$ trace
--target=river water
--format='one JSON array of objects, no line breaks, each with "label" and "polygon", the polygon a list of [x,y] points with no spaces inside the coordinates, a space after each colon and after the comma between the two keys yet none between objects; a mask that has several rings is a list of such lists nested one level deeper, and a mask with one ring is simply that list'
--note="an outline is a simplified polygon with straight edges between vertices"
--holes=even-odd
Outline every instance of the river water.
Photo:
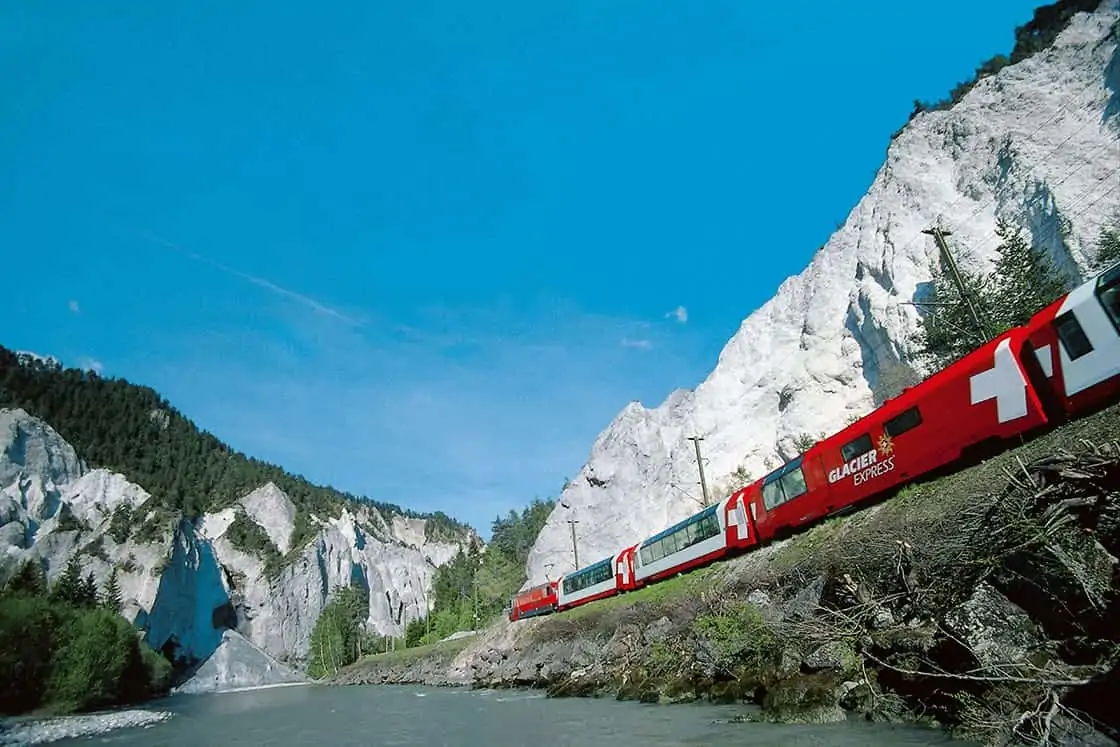
[{"label": "river water", "polygon": [[788,726],[726,722],[737,715],[753,711],[747,706],[700,704],[657,705],[582,698],[548,699],[536,691],[496,691],[404,686],[295,686],[210,695],[175,696],[146,705],[147,709],[172,712],[172,718],[152,726],[122,729],[90,737],[57,741],[53,745],[159,745],[163,747],[196,747],[200,745],[292,747],[299,745],[406,747],[589,747],[609,744],[613,747],[726,746],[772,745],[786,747],[817,745],[864,747],[950,744],[940,732],[854,721],[839,724]]}]

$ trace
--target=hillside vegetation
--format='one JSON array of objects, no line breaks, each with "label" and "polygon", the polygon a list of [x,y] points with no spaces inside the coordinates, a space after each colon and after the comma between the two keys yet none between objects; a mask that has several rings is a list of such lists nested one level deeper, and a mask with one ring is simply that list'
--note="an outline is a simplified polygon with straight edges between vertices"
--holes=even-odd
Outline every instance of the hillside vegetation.
[{"label": "hillside vegetation", "polygon": [[8,715],[26,712],[54,713],[93,709],[137,702],[168,692],[173,670],[168,661],[141,641],[130,624],[119,613],[121,601],[115,575],[109,577],[104,589],[98,591],[91,573],[82,578],[78,558],[73,554],[59,579],[50,590],[37,564],[26,561],[0,591],[0,714]]},{"label": "hillside vegetation", "polygon": [[[122,378],[103,378],[94,372],[70,368],[0,347],[0,407],[18,407],[50,424],[91,467],[101,467],[120,473],[152,494],[153,504],[166,512],[154,522],[164,524],[175,511],[191,518],[232,506],[240,497],[271,481],[289,495],[297,510],[292,546],[297,549],[314,534],[308,514],[337,514],[345,506],[373,505],[390,522],[395,515],[426,519],[428,539],[465,535],[470,528],[444,514],[423,514],[312,483],[301,476],[288,473],[280,467],[244,455],[198,427],[151,388],[132,383]],[[136,531],[156,531],[157,526],[140,527]]]}]

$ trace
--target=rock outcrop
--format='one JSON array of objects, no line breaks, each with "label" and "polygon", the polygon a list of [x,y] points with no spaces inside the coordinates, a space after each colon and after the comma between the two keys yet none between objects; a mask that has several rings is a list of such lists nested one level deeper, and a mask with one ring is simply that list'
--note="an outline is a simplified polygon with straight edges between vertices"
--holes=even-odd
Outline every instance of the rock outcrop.
[{"label": "rock outcrop", "polygon": [[700,495],[692,436],[701,436],[709,483],[721,481],[741,466],[757,479],[795,453],[796,436],[839,430],[848,418],[871,410],[879,385],[908,354],[907,336],[917,328],[918,309],[910,303],[924,297],[937,253],[932,239],[921,231],[941,220],[964,267],[989,269],[998,241],[993,230],[1001,217],[1026,227],[1035,245],[1046,248],[1057,266],[1076,279],[1096,252],[1100,230],[1120,209],[1117,166],[1120,161],[1120,60],[1117,50],[1120,4],[1105,0],[1094,13],[1078,13],[1050,48],[980,80],[952,109],[919,113],[893,141],[871,187],[802,273],[783,282],[772,299],[749,315],[723,349],[713,372],[694,390],[677,390],[655,409],[629,403],[594,442],[588,461],[562,493],[527,562],[529,585],[574,569],[568,519],[579,519],[579,557],[589,563],[634,543],[698,510],[684,494]]},{"label": "rock outcrop", "polygon": [[[292,500],[271,482],[239,498],[231,507],[191,522],[163,508],[147,492],[121,475],[102,469],[89,469],[72,447],[46,423],[16,408],[0,410],[0,581],[26,558],[39,562],[53,583],[71,555],[78,552],[84,574],[91,571],[100,586],[116,567],[125,616],[143,631],[151,646],[202,668],[188,690],[252,686],[300,676],[314,625],[335,589],[359,583],[369,589],[368,631],[383,635],[403,635],[404,625],[426,612],[435,570],[477,535],[432,542],[426,539],[425,520],[395,516],[388,521],[370,504],[342,510],[338,516],[310,516],[316,531],[300,549],[291,547],[297,515]],[[272,569],[261,555],[238,547],[227,534],[239,515],[259,528],[284,561]]]}]

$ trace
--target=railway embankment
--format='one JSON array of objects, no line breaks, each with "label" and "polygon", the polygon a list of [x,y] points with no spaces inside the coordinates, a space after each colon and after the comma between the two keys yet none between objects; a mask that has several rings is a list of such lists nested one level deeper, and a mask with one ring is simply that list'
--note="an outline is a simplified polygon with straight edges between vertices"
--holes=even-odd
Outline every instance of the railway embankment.
[{"label": "railway embankment", "polygon": [[944,725],[963,737],[986,743],[1115,743],[1103,736],[1120,730],[1120,568],[1120,406],[1114,406],[956,474],[909,487],[890,499],[845,517],[833,518],[781,543],[637,591],[556,615],[513,623],[498,621],[474,638],[367,658],[338,673],[333,683],[395,683],[544,688],[553,696],[602,696],[657,702],[683,702],[698,699],[758,704],[749,718],[786,722],[829,722],[853,717]]}]

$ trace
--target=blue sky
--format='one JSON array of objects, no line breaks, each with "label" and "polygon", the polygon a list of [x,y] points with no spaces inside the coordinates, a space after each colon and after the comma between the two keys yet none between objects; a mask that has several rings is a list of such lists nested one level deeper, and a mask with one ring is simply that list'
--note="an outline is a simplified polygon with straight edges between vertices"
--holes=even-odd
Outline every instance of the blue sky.
[{"label": "blue sky", "polygon": [[655,406],[673,389],[700,383],[742,320],[804,266],[864,193],[915,99],[938,100],[993,53],[1011,51],[1014,27],[1029,20],[1036,2],[799,4],[791,14],[776,3],[570,0],[562,4],[448,2],[94,3],[9,0],[0,6],[0,249],[7,281],[0,297],[1,343],[153,386],[199,424],[235,447],[319,482],[422,510],[444,510],[488,534],[493,517],[557,490],[585,461],[595,437],[631,399]]}]

